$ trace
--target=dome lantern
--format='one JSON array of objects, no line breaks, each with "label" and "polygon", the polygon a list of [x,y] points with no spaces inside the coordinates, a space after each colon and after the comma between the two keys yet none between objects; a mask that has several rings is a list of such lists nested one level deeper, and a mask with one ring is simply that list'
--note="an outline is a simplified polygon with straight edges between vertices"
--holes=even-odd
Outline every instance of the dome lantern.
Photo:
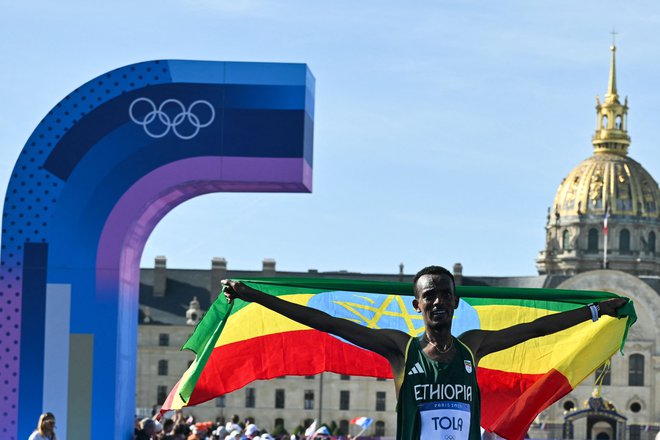
[{"label": "dome lantern", "polygon": [[627,116],[628,106],[626,97],[623,104],[620,103],[616,85],[616,68],[615,59],[616,47],[613,43],[611,47],[611,59],[608,89],[604,97],[604,101],[602,105],[598,96],[596,108],[597,112],[596,131],[592,139],[595,153],[610,153],[622,155],[627,155],[627,151],[630,144],[630,138],[627,132]]}]

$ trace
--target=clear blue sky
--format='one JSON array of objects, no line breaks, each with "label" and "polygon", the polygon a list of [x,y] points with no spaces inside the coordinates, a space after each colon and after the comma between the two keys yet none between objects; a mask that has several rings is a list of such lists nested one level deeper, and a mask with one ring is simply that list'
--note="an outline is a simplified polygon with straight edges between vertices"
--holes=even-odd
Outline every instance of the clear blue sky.
[{"label": "clear blue sky", "polygon": [[592,151],[596,94],[603,95],[607,85],[612,27],[617,27],[618,92],[629,96],[631,156],[660,178],[658,126],[660,119],[660,2],[558,1],[554,2],[442,0],[408,2],[366,1],[153,0],[77,1],[0,0],[0,140],[0,190],[4,193],[13,165],[27,139],[42,117],[70,91],[95,76],[124,65],[152,59],[306,62],[317,79],[315,126],[314,189],[313,194],[215,194],[196,198],[176,208],[156,227],[143,253],[142,266],[152,267],[155,255],[167,255],[169,267],[208,268],[214,255],[227,258],[230,269],[259,269],[264,257],[276,258],[279,270],[341,270],[394,273],[402,261],[408,273],[430,263],[448,265],[461,261],[466,275],[535,275],[534,259],[544,244],[546,212],[563,177]]}]

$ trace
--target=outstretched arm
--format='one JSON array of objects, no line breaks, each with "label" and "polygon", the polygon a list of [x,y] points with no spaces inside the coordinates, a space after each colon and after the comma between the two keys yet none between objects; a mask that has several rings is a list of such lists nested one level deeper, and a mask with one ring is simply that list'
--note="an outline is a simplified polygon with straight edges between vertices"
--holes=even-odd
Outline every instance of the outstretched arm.
[{"label": "outstretched arm", "polygon": [[[592,318],[591,312],[588,307],[582,307],[577,309],[545,316],[528,323],[520,324],[500,330],[495,331],[475,330],[469,331],[460,336],[461,341],[468,345],[474,354],[476,363],[486,355],[509,348],[530,339],[555,333],[569,328]],[[600,307],[600,315],[606,315],[616,317],[616,310],[625,304],[627,300],[623,298],[615,298],[598,303]]]},{"label": "outstretched arm", "polygon": [[236,297],[248,302],[255,302],[295,321],[317,330],[333,334],[347,340],[356,345],[381,355],[389,361],[395,374],[404,367],[405,349],[409,336],[402,331],[387,329],[371,329],[348,320],[334,317],[326,313],[313,308],[292,303],[252,288],[242,283],[230,280],[224,280],[220,283],[225,287],[224,294],[229,303]]}]

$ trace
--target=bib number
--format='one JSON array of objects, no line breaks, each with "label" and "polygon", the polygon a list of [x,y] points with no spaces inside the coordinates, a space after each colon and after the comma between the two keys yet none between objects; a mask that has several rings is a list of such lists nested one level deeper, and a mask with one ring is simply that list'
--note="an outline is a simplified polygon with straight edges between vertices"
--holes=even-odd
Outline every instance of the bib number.
[{"label": "bib number", "polygon": [[471,416],[469,404],[457,402],[430,402],[419,405],[421,420],[421,440],[468,440],[469,437]]}]

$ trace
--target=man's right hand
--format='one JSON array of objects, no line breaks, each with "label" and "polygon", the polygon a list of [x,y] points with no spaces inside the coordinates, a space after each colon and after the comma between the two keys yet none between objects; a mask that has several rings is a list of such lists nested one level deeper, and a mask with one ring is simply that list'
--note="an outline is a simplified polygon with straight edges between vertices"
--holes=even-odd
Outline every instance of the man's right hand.
[{"label": "man's right hand", "polygon": [[221,281],[221,285],[224,289],[224,295],[228,303],[231,303],[233,299],[238,298],[243,300],[249,302],[253,301],[253,294],[259,292],[249,287],[241,282],[226,279]]}]

